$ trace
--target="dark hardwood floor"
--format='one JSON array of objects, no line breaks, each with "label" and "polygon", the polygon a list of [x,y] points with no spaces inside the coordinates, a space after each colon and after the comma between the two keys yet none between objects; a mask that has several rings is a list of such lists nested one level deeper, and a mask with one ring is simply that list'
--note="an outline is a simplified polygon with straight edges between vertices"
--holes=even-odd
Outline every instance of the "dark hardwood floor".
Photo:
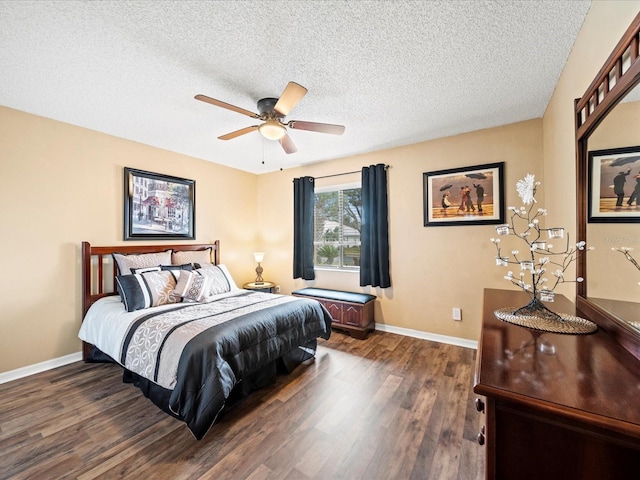
[{"label": "dark hardwood floor", "polygon": [[279,376],[277,383],[255,392],[227,412],[200,442],[194,439],[184,424],[162,413],[133,386],[122,383],[120,366],[77,363],[0,385],[0,479],[91,479],[95,478],[178,479],[457,479],[470,480],[484,478],[484,452],[475,439],[483,420],[474,407],[473,380],[474,350],[376,331],[364,342],[335,331],[329,341],[321,340],[315,360],[302,365],[291,374]]}]

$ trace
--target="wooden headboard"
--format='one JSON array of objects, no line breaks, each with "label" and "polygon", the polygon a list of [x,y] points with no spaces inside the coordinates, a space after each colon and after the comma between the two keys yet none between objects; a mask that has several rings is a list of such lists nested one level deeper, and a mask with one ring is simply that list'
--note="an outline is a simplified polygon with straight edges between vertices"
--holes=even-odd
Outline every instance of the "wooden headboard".
[{"label": "wooden headboard", "polygon": [[165,245],[141,245],[91,246],[89,242],[82,242],[82,285],[83,319],[91,305],[100,298],[111,295],[116,295],[115,282],[116,269],[111,255],[114,253],[129,254],[156,253],[171,249],[175,251],[197,251],[212,247],[212,263],[219,265],[220,253],[219,240],[209,244]]},{"label": "wooden headboard", "polygon": [[[82,317],[84,318],[89,308],[94,302],[103,297],[117,294],[115,283],[116,269],[112,258],[112,253],[131,254],[154,253],[162,252],[171,249],[175,251],[195,251],[212,248],[212,262],[217,266],[220,262],[220,250],[219,241],[217,240],[209,244],[165,245],[139,245],[93,246],[88,242],[82,241]],[[91,345],[83,343],[83,357],[85,360]]]}]

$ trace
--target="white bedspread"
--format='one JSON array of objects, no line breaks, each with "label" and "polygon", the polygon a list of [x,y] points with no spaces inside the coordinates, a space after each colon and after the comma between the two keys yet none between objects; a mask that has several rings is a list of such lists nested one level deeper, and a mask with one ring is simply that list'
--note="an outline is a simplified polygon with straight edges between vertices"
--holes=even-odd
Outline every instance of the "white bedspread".
[{"label": "white bedspread", "polygon": [[[122,341],[131,324],[142,315],[174,308],[180,304],[169,304],[131,312],[127,312],[119,297],[115,295],[102,298],[95,302],[89,309],[83,321],[78,335],[81,340],[94,345],[105,354],[118,361],[121,353]],[[228,296],[236,295],[243,290],[236,288],[229,292],[211,297],[219,299]]]}]

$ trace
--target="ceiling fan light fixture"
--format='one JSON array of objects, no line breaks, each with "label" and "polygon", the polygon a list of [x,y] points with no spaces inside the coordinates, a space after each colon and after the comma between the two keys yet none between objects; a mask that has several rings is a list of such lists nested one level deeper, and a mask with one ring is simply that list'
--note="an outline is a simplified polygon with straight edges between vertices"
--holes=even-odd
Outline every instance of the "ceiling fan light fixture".
[{"label": "ceiling fan light fixture", "polygon": [[286,128],[278,122],[269,122],[269,121],[259,126],[260,133],[266,138],[272,140],[278,140],[282,138],[286,133]]}]

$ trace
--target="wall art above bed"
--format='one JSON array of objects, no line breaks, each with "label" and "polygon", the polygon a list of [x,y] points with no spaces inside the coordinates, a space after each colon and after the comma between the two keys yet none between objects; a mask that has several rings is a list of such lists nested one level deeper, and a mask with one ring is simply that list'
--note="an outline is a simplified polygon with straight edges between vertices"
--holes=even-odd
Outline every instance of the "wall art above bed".
[{"label": "wall art above bed", "polygon": [[151,239],[165,240],[174,239],[195,239],[195,181],[124,167],[124,240]]}]

